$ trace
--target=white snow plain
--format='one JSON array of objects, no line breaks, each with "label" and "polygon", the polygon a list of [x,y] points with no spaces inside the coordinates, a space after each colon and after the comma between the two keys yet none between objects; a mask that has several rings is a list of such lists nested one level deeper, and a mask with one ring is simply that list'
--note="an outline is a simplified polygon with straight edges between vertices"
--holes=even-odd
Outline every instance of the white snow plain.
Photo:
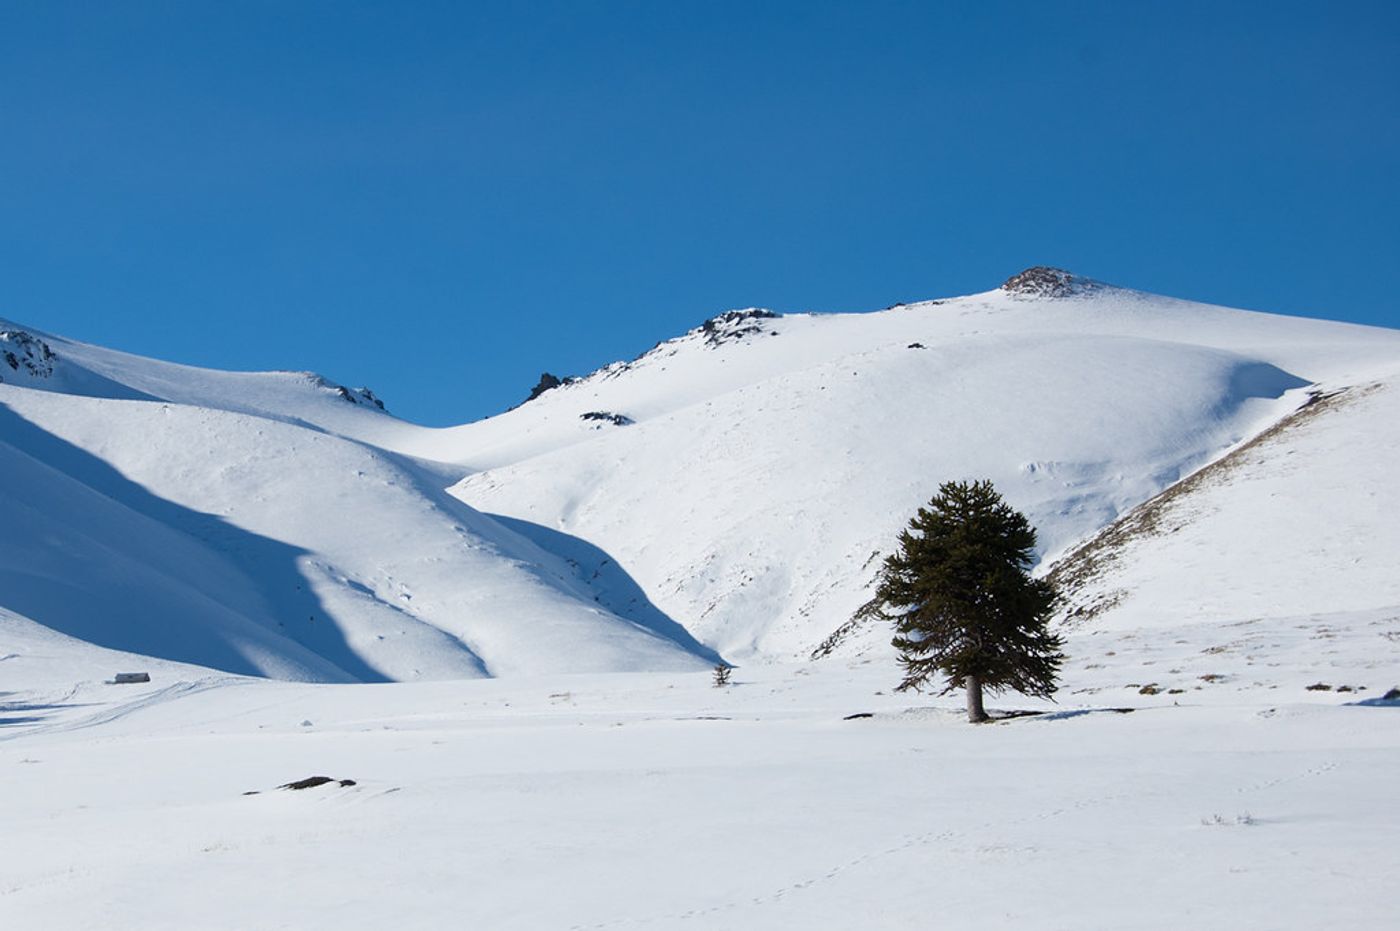
[{"label": "white snow plain", "polygon": [[[1234,633],[1202,630],[1192,646],[1178,644],[1168,635],[1075,635],[1059,714],[971,727],[955,703],[894,694],[889,663],[841,661],[738,669],[730,688],[713,688],[706,673],[642,673],[372,685],[318,685],[193,674],[154,666],[150,686],[109,686],[89,677],[138,662],[124,656],[82,666],[52,643],[0,664],[29,686],[0,699],[0,811],[8,850],[0,880],[0,927],[59,929],[133,925],[152,929],[607,928],[1106,928],[1387,926],[1396,899],[1399,811],[1390,782],[1400,757],[1400,707],[1345,706],[1337,695],[1301,689],[1312,669],[1288,668],[1272,691],[1209,683],[1178,698],[1143,697],[1122,682],[1175,649],[1183,664],[1201,660],[1199,645]],[[1213,671],[1251,676],[1237,653],[1204,656]],[[295,791],[276,787],[316,774],[355,782]],[[1359,666],[1346,681],[1378,688],[1379,672]],[[1045,703],[1004,699],[993,708],[1046,708]],[[1111,670],[1082,668],[1112,651]],[[1073,693],[1100,688],[1091,702]]]},{"label": "white snow plain", "polygon": [[[1400,332],[1215,308],[1101,286],[1065,298],[1030,298],[1000,291],[860,315],[730,316],[483,422],[434,431],[393,419],[364,394],[306,373],[218,373],[116,353],[0,321],[0,344],[34,362],[0,369],[0,812],[8,855],[0,872],[0,928],[671,928],[1105,928],[1387,926],[1400,890],[1394,774],[1400,766],[1400,703],[1379,698],[1400,681],[1400,481]],[[991,708],[1050,712],[972,728],[952,697],[899,694],[887,629],[856,628],[823,660],[806,658],[859,605],[894,534],[944,478],[987,476],[1041,528],[1042,572],[1122,514],[1169,488],[1155,526],[1118,542],[1066,611],[1067,660],[1057,704],[998,695]],[[708,668],[720,654],[740,664],[730,688],[712,688]],[[1320,391],[1336,398],[1266,434]],[[150,684],[107,685],[122,671],[149,671]],[[316,774],[337,781],[301,791],[277,787]]]}]

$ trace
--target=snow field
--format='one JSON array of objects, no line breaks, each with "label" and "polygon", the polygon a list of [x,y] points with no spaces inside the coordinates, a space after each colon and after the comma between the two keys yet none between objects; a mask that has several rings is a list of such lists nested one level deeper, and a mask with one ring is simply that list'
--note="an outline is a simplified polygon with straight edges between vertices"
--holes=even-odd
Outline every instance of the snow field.
[{"label": "snow field", "polygon": [[[226,679],[173,694],[158,682],[128,693],[109,685],[100,704],[135,705],[126,714],[92,706],[53,709],[43,722],[0,727],[1,811],[13,857],[0,878],[0,925],[68,929],[137,922],[150,928],[432,928],[452,924],[503,928],[906,927],[1168,928],[1187,922],[1247,928],[1305,928],[1338,922],[1383,926],[1396,890],[1394,840],[1400,816],[1385,785],[1400,756],[1400,718],[1392,709],[1342,706],[1309,693],[1272,706],[1233,693],[1211,703],[965,725],[955,702],[888,693],[895,671],[882,663],[740,668],[730,688],[714,689],[704,673],[610,675],[345,686]],[[357,781],[294,792],[275,787],[315,773]],[[98,700],[96,684],[71,700]]]}]

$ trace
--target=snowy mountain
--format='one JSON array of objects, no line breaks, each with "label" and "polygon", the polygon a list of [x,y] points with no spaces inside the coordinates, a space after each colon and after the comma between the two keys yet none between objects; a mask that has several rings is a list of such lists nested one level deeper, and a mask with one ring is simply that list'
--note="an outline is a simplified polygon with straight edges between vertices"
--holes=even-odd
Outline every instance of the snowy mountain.
[{"label": "snowy mountain", "polygon": [[[1393,385],[1400,372],[1400,332],[1212,307],[1125,290],[1050,269],[1031,269],[991,292],[856,315],[779,315],[755,308],[723,314],[635,359],[551,386],[511,412],[464,426],[430,430],[394,418],[368,389],[350,389],[309,373],[225,373],[142,359],[0,320],[0,514],[0,609],[93,645],[241,673],[333,682],[706,667],[720,655],[733,662],[805,657],[834,634],[836,655],[884,649],[888,632],[844,627],[898,529],[946,478],[987,477],[1039,527],[1045,568],[1117,520],[1231,451],[1253,450],[1182,522],[1198,528],[1215,592],[1242,572],[1257,573],[1251,593],[1317,565],[1315,535],[1301,531],[1342,513],[1362,522],[1328,540],[1328,573],[1366,578],[1360,608],[1400,603],[1392,575],[1377,569],[1364,518],[1395,504],[1393,483],[1357,462],[1356,443],[1395,444]],[[1138,539],[1075,590],[1077,599],[1115,606],[1085,623],[1137,623],[1130,592],[1162,617],[1210,618],[1251,610],[1257,599],[1209,595],[1159,571],[1175,535]],[[1281,482],[1290,461],[1275,445],[1247,445],[1318,396],[1347,389],[1357,400],[1313,419],[1329,438],[1286,455],[1326,463],[1310,481],[1309,511],[1290,526],[1284,510],[1260,499],[1256,476]],[[1267,525],[1267,557],[1249,557],[1206,517],[1242,508],[1220,526]],[[1274,497],[1303,494],[1301,483],[1269,490]]]},{"label": "snowy mountain", "polygon": [[[1129,510],[1246,442],[1308,402],[1315,391],[1370,384],[1400,371],[1400,332],[1204,306],[1117,288],[1052,270],[1032,269],[993,292],[854,315],[771,316],[749,310],[725,315],[628,363],[610,366],[497,418],[444,432],[418,450],[473,467],[453,494],[529,533],[558,532],[589,541],[623,563],[660,608],[731,660],[806,655],[838,629],[846,652],[885,647],[889,632],[841,629],[853,610],[867,598],[873,573],[908,516],[947,478],[989,477],[1037,526],[1047,564]],[[618,412],[634,424],[590,432],[578,417],[595,410]],[[1375,415],[1352,427],[1354,440],[1396,433],[1393,423]],[[1330,494],[1395,496],[1391,482],[1347,488],[1339,479]],[[1301,546],[1291,559],[1279,556],[1283,574],[1309,559]],[[1170,588],[1172,576],[1151,560],[1138,574],[1160,573]],[[1226,554],[1219,565],[1252,572]],[[1367,548],[1361,536],[1347,550]]]},{"label": "snowy mountain", "polygon": [[[779,315],[753,308],[725,313],[631,361],[575,379],[544,379],[531,401],[485,421],[437,431],[397,420],[369,393],[307,373],[224,373],[143,359],[0,320],[0,814],[13,855],[0,877],[0,927],[297,928],[764,928],[927,927],[933,900],[955,927],[1312,928],[1330,921],[1378,927],[1390,917],[1399,813],[1389,788],[1400,745],[1396,670],[1400,668],[1400,482],[1400,332],[1202,306],[1112,287],[1051,269],[1030,269],[993,292],[854,315]],[[849,622],[893,536],[944,479],[987,476],[1041,528],[1041,570],[1060,583],[1066,658],[1057,701],[994,695],[998,723],[972,728],[953,699],[897,693],[888,631]],[[729,687],[713,688],[708,668],[719,655],[742,664]],[[116,685],[113,672],[147,671],[150,682]]]},{"label": "snowy mountain", "polygon": [[1400,458],[1400,379],[1392,377],[1313,395],[1294,413],[1166,491],[1123,515],[1055,565],[1051,573],[1066,597],[1062,613],[1067,625],[1095,629],[1164,629],[1229,619],[1253,626],[1267,621],[1312,619],[1317,626],[1344,632],[1363,614],[1376,614],[1362,638],[1378,640],[1400,614],[1400,576],[1394,571],[1400,533],[1393,516],[1395,464]]},{"label": "snowy mountain", "polygon": [[337,434],[367,433],[389,418],[365,398],[301,373],[238,374],[210,372],[99,350],[6,323],[5,332],[25,335],[52,371],[27,374],[23,384],[0,384],[0,512],[8,516],[0,547],[0,605],[59,632],[102,646],[240,673],[331,681],[368,681],[570,671],[704,667],[710,654],[663,618],[632,604],[627,618],[611,612],[568,564],[443,492],[459,471],[413,460]]}]

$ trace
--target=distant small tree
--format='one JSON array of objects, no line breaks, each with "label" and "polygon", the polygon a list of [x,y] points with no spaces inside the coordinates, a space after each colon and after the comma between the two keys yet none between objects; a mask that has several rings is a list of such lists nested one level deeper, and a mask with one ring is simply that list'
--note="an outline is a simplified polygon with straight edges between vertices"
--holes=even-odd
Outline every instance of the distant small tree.
[{"label": "distant small tree", "polygon": [[920,508],[898,539],[898,550],[883,563],[874,599],[860,610],[894,622],[899,660],[905,675],[898,688],[919,690],[939,675],[948,679],[943,693],[965,687],[969,722],[989,720],[983,706],[983,692],[1007,689],[1045,698],[1054,692],[1063,641],[1046,626],[1056,597],[1050,583],[1029,575],[1037,535],[1025,517],[1004,502],[990,481],[945,482],[926,507]]},{"label": "distant small tree", "polygon": [[722,663],[713,666],[713,685],[718,688],[727,686],[729,683],[733,667]]}]

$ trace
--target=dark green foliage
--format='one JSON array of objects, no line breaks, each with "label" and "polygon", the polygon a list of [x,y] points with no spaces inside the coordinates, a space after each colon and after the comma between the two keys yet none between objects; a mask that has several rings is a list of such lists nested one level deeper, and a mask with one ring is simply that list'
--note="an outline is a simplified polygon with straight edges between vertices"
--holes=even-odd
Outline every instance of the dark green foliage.
[{"label": "dark green foliage", "polygon": [[1054,690],[1063,641],[1046,627],[1056,596],[1049,582],[1028,576],[1037,535],[1025,517],[1005,503],[989,481],[943,483],[927,507],[921,508],[899,537],[899,550],[885,560],[874,599],[862,610],[895,622],[895,640],[904,674],[900,689],[920,689],[940,674],[948,679],[944,692],[968,686],[970,711],[975,689],[978,715],[983,687],[993,691],[1007,689],[1047,698]]}]

